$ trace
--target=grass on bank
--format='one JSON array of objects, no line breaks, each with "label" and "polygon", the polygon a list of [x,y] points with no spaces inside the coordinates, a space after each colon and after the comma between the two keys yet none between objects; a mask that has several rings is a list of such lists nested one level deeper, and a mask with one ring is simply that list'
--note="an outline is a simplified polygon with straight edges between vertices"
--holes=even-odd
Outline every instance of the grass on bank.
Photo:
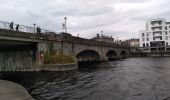
[{"label": "grass on bank", "polygon": [[44,63],[47,64],[64,64],[71,63],[75,63],[76,61],[75,57],[73,55],[65,54],[59,54],[55,53],[51,54],[49,52],[45,52],[44,55]]}]

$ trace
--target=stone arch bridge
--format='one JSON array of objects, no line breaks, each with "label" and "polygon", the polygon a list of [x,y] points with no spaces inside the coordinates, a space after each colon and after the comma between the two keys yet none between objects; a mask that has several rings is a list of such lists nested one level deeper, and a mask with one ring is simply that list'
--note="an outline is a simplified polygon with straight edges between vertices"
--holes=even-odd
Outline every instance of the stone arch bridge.
[{"label": "stone arch bridge", "polygon": [[110,43],[101,42],[88,39],[81,38],[77,37],[74,37],[69,34],[65,33],[62,33],[57,36],[58,38],[59,36],[61,40],[58,40],[61,42],[54,42],[53,44],[54,50],[65,53],[66,54],[70,54],[70,53],[75,56],[78,60],[79,61],[106,61],[121,58],[125,58],[130,56],[130,47],[124,46],[118,44]]},{"label": "stone arch bridge", "polygon": [[[70,54],[74,55],[77,59],[79,61],[106,61],[121,58],[129,57],[131,49],[132,48],[121,45],[114,43],[110,43],[100,42],[88,39],[81,38],[72,36],[70,34],[64,33],[57,34],[50,32],[45,32],[40,34],[24,32],[20,32],[3,29],[0,29],[0,61],[1,67],[0,65],[0,69],[7,68],[3,66],[10,65],[16,65],[14,66],[18,68],[18,67],[22,69],[22,65],[27,65],[28,69],[33,65],[41,65],[43,64],[41,56],[42,51],[49,51],[51,47],[52,49],[56,51],[61,53]],[[14,67],[13,67],[9,70],[13,70]]]}]

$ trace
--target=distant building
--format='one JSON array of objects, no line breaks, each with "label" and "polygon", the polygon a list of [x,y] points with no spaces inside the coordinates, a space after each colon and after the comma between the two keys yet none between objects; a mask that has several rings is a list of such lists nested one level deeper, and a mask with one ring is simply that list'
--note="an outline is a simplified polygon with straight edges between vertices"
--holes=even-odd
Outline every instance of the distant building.
[{"label": "distant building", "polygon": [[139,39],[130,39],[129,42],[130,46],[133,47],[139,47]]},{"label": "distant building", "polygon": [[129,40],[123,40],[125,41],[120,40],[116,42],[116,43],[127,46],[130,46]]},{"label": "distant building", "polygon": [[100,36],[98,33],[97,36],[93,37],[92,40],[101,41],[109,43],[114,43],[114,39],[111,35],[111,37],[103,35]]},{"label": "distant building", "polygon": [[139,39],[127,39],[129,40],[122,41],[120,40],[115,42],[119,44],[128,46],[133,47],[139,47]]},{"label": "distant building", "polygon": [[115,40],[115,43],[120,44],[124,43],[124,41],[119,40]]},{"label": "distant building", "polygon": [[164,19],[151,19],[153,20],[148,20],[146,23],[146,30],[141,30],[140,33],[140,46],[144,51],[149,52],[154,52],[165,51],[170,50],[170,22],[166,22],[166,20]]}]

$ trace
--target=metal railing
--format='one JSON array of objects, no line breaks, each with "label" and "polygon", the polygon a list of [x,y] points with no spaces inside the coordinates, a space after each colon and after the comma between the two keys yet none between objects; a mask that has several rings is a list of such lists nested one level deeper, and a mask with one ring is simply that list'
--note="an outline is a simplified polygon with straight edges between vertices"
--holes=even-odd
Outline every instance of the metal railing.
[{"label": "metal railing", "polygon": [[[18,30],[19,32],[32,33],[37,33],[37,28],[36,27],[32,27],[18,24],[13,24],[13,28],[12,31],[17,31],[16,28],[17,25],[19,25]],[[12,30],[10,28],[10,23],[8,22],[0,21],[0,29]],[[52,31],[41,29],[41,34],[47,34]]]}]

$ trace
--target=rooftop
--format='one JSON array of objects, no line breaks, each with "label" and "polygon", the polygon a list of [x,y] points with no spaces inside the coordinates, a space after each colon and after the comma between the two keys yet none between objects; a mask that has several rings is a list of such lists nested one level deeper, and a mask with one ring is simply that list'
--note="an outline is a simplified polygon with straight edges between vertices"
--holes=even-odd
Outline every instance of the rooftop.
[{"label": "rooftop", "polygon": [[105,35],[101,35],[101,37],[98,33],[97,36],[96,36],[91,39],[97,39],[102,38],[109,39],[113,39],[112,35],[111,37]]}]

